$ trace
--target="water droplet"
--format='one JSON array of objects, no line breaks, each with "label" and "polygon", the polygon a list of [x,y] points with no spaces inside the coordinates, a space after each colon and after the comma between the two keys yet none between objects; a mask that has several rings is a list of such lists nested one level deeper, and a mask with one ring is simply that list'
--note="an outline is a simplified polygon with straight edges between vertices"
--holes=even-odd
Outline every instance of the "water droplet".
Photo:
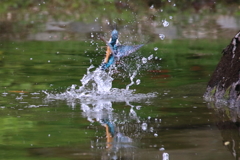
[{"label": "water droplet", "polygon": [[154,7],[154,5],[152,5],[151,4],[150,9],[153,9]]},{"label": "water droplet", "polygon": [[170,16],[169,15],[169,19],[172,19],[174,17]]},{"label": "water droplet", "polygon": [[139,110],[140,110],[141,106],[136,106],[136,109]]},{"label": "water droplet", "polygon": [[145,130],[143,131],[147,130],[147,123],[143,123],[142,126],[142,130]]},{"label": "water droplet", "polygon": [[149,115],[148,117],[149,121],[151,118]]},{"label": "water droplet", "polygon": [[169,160],[169,154],[167,153],[163,153],[163,160]]},{"label": "water droplet", "polygon": [[141,82],[141,80],[139,79],[136,80],[136,85],[139,85]]},{"label": "water droplet", "polygon": [[143,65],[144,64],[147,63],[147,58],[143,57],[142,60]]},{"label": "water droplet", "polygon": [[152,54],[148,57],[148,61],[149,60],[153,59],[153,55]]},{"label": "water droplet", "polygon": [[164,34],[159,34],[159,38],[162,40],[164,40],[165,36]]},{"label": "water droplet", "polygon": [[227,141],[225,142],[224,143],[225,147],[226,146],[230,144],[230,143],[231,142]]},{"label": "water droplet", "polygon": [[48,60],[48,63],[50,63],[50,60]]},{"label": "water droplet", "polygon": [[59,52],[55,52],[58,54],[59,54]]},{"label": "water droplet", "polygon": [[158,134],[156,133],[155,132],[154,137],[158,137]]},{"label": "water droplet", "polygon": [[153,132],[154,130],[154,128],[152,127],[150,127],[150,132]]},{"label": "water droplet", "polygon": [[48,138],[49,137],[52,135],[48,134]]},{"label": "water droplet", "polygon": [[156,47],[155,46],[154,51],[157,51],[158,49],[158,47]]},{"label": "water droplet", "polygon": [[166,148],[162,147],[158,149],[160,150],[158,151],[161,151],[166,150],[164,149]]},{"label": "water droplet", "polygon": [[33,58],[30,58],[31,61]]},{"label": "water droplet", "polygon": [[169,26],[169,22],[165,20],[163,20],[163,26],[165,27]]}]

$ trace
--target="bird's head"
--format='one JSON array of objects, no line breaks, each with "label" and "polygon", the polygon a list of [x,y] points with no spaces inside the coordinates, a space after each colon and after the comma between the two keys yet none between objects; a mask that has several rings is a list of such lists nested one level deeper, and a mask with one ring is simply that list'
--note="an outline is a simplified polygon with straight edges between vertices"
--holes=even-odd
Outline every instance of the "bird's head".
[{"label": "bird's head", "polygon": [[118,31],[115,29],[114,29],[111,34],[112,40],[114,40],[114,41],[118,39]]}]

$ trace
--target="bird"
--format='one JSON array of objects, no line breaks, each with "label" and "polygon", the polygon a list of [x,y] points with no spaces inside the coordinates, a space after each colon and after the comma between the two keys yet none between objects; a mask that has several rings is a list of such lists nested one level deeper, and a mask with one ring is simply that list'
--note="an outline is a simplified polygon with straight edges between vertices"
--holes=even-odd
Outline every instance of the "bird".
[{"label": "bird", "polygon": [[[107,43],[108,43],[107,48],[106,55],[104,61],[104,63],[108,63],[108,61],[111,55],[112,50],[115,50],[118,45],[120,45],[118,38],[118,31],[115,29],[114,29],[111,34],[111,38],[110,39]],[[105,41],[104,38],[103,40]]]},{"label": "bird", "polygon": [[115,61],[116,61],[123,57],[127,56],[132,53],[135,52],[143,46],[145,44],[133,45],[121,45],[118,39],[118,31],[115,29],[114,29],[111,34],[111,37],[109,41],[107,41],[102,37],[99,38],[104,41],[106,43],[107,47],[106,54],[105,58],[103,62],[100,66],[101,70],[105,70],[115,63]]},{"label": "bird", "polygon": [[124,135],[123,133],[119,132],[119,130],[114,123],[109,121],[110,120],[105,119],[101,122],[103,122],[103,126],[104,126],[106,130],[107,146],[105,146],[109,149],[118,150],[120,148],[132,148],[133,146],[129,144],[133,142],[132,138],[129,137]]}]

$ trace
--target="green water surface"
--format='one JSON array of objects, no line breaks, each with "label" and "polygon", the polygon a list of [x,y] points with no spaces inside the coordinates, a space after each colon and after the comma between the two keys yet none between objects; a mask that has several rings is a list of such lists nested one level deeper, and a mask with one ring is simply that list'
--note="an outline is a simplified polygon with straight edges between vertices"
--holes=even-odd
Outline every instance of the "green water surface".
[{"label": "green water surface", "polygon": [[[81,85],[80,80],[86,72],[87,68],[92,64],[98,67],[104,55],[104,50],[96,51],[96,45],[91,45],[88,41],[84,42],[60,41],[56,42],[22,41],[6,41],[1,43],[1,70],[0,74],[1,94],[0,102],[1,112],[1,122],[0,153],[1,159],[98,159],[107,155],[110,151],[105,148],[105,128],[96,122],[90,123],[86,118],[81,116],[81,103],[77,103],[75,107],[69,106],[65,101],[57,100],[48,103],[44,102],[45,95],[42,90],[59,93],[64,91],[73,84]],[[130,105],[141,106],[136,112],[141,122],[131,121],[129,116],[126,125],[140,125],[144,121],[150,126],[149,131],[136,136],[133,131],[125,132],[137,140],[137,148],[130,153],[121,151],[131,156],[133,152],[138,160],[148,156],[154,159],[162,159],[162,152],[168,152],[172,160],[180,155],[184,159],[210,159],[232,157],[222,144],[222,139],[218,130],[214,124],[216,119],[212,110],[208,108],[202,97],[208,80],[220,57],[220,51],[227,41],[214,41],[211,46],[205,47],[211,41],[205,40],[175,40],[171,41],[159,41],[148,44],[126,61],[137,56],[146,58],[152,54],[162,59],[148,61],[149,67],[141,68],[138,77],[141,81],[141,85],[133,85],[130,89],[136,89],[137,93],[158,92],[157,97],[144,101],[134,102]],[[115,114],[121,114],[123,110],[128,115],[131,107],[124,102],[111,102]],[[124,88],[130,82],[129,78],[116,76],[116,80],[113,81],[113,88]],[[158,47],[157,52],[152,48]],[[96,140],[101,140],[99,145]],[[161,67],[152,67],[157,65]]]}]

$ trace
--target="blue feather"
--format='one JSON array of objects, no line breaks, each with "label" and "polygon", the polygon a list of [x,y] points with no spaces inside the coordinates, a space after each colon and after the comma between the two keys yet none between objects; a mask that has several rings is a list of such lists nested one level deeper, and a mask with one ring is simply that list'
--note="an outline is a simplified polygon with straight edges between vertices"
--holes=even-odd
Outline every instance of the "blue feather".
[{"label": "blue feather", "polygon": [[108,68],[113,64],[114,64],[116,58],[118,60],[122,57],[128,56],[130,54],[136,51],[141,48],[144,44],[130,46],[128,45],[117,45],[118,36],[118,32],[115,28],[112,32],[111,37],[111,41],[109,42],[107,42],[103,39],[106,43],[107,45],[110,49],[112,54],[111,55],[107,63],[102,63],[101,67],[99,67],[103,70],[106,70]]},{"label": "blue feather", "polygon": [[110,133],[113,138],[115,134],[115,125],[107,120],[108,119],[103,119],[103,121],[108,127]]},{"label": "blue feather", "polygon": [[108,61],[108,63],[102,63],[101,68],[102,70],[106,70],[108,68],[113,64],[114,64],[115,60],[114,56],[112,55],[111,55]]},{"label": "blue feather", "polygon": [[117,46],[117,54],[116,52],[117,57],[121,58],[122,57],[127,56],[132,53],[136,51],[144,45],[145,44],[139,44],[141,45],[136,45],[130,46],[126,45],[126,46],[123,45]]}]

